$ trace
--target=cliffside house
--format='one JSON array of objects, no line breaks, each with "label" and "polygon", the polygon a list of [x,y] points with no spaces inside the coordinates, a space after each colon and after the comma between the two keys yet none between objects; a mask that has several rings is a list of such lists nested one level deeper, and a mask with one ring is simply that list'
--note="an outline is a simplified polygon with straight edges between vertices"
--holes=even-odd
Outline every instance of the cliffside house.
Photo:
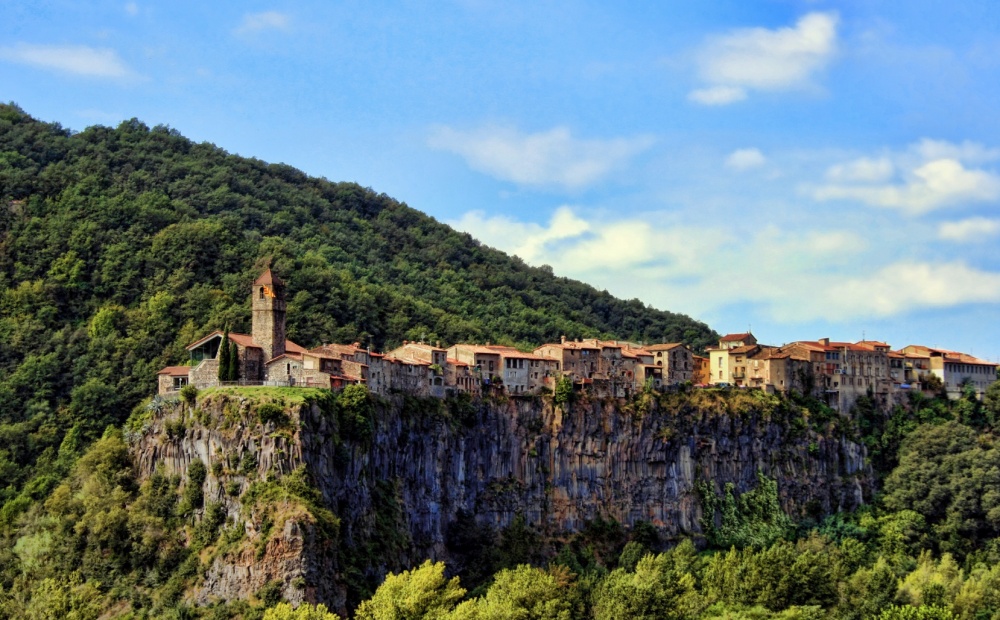
[{"label": "cliffside house", "polygon": [[935,375],[941,380],[949,397],[958,399],[962,394],[963,385],[968,382],[980,400],[990,384],[997,379],[998,364],[976,358],[970,354],[918,345],[908,345],[900,351],[904,356],[907,371],[913,371],[906,378],[925,382],[928,375]]},{"label": "cliffside house", "polygon": [[665,343],[661,344],[646,345],[644,349],[652,353],[654,365],[662,368],[663,376],[663,382],[667,385],[679,384],[694,380],[694,353],[690,348],[682,343]]}]

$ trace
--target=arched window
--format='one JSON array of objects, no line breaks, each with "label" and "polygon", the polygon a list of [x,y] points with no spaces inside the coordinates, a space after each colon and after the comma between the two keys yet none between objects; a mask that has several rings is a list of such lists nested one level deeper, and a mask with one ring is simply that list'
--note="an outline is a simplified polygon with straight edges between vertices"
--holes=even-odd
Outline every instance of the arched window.
[{"label": "arched window", "polygon": [[263,286],[262,286],[259,291],[259,297],[261,300],[265,299],[265,290]]}]

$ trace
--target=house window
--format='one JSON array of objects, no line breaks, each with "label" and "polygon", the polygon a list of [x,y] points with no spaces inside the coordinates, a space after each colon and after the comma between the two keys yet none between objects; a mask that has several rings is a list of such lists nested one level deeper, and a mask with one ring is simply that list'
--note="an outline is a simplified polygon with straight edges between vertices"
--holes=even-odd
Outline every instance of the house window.
[{"label": "house window", "polygon": [[265,292],[264,287],[261,287],[259,293],[259,297],[261,300],[265,299]]}]

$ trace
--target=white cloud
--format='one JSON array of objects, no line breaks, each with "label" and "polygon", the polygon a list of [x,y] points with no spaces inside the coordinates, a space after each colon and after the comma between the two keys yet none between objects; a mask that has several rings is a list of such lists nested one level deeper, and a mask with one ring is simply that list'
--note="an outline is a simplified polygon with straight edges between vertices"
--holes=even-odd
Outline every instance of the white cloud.
[{"label": "white cloud", "polygon": [[872,314],[883,317],[897,315],[914,308],[935,308],[950,307],[968,303],[1000,302],[1000,274],[970,268],[962,262],[935,264],[902,261],[885,266],[870,276],[850,279],[832,284],[827,294],[827,306],[831,319],[842,315],[863,316]]},{"label": "white cloud", "polygon": [[712,105],[731,103],[745,98],[747,89],[774,91],[800,88],[808,85],[813,75],[825,67],[837,50],[837,14],[814,12],[799,19],[795,26],[771,30],[763,28],[738,29],[727,34],[709,38],[698,55],[699,77],[711,87],[693,91],[688,97],[697,102]]},{"label": "white cloud", "polygon": [[895,168],[892,162],[885,156],[877,159],[867,158],[861,158],[853,161],[835,165],[828,169],[826,175],[829,180],[837,182],[867,182],[872,183],[888,181],[894,174]]},{"label": "white cloud", "polygon": [[35,45],[22,43],[14,46],[0,47],[0,60],[8,61],[80,76],[102,78],[124,78],[134,75],[114,50],[103,48],[99,49],[86,46]]},{"label": "white cloud", "polygon": [[825,320],[835,323],[868,317],[900,316],[922,309],[956,307],[968,303],[1000,303],[1000,274],[973,268],[961,261],[934,263],[909,260],[880,260],[865,238],[850,230],[792,231],[770,226],[750,236],[734,234],[722,226],[662,226],[655,217],[603,220],[583,217],[571,207],[562,206],[546,224],[520,222],[504,217],[489,217],[481,212],[470,213],[452,225],[502,250],[515,253],[531,265],[550,264],[557,274],[584,280],[624,298],[638,297],[653,305],[698,316],[730,306],[762,308],[779,321],[792,323]]},{"label": "white cloud", "polygon": [[1000,149],[986,147],[980,144],[966,140],[960,144],[955,144],[944,141],[933,140],[925,138],[913,146],[911,150],[925,160],[946,159],[954,159],[971,164],[980,164],[1000,159]]},{"label": "white cloud", "polygon": [[977,217],[957,221],[941,223],[938,230],[939,237],[944,240],[960,242],[982,241],[995,236],[1000,232],[1000,220]]},{"label": "white cloud", "polygon": [[814,192],[814,197],[819,200],[856,200],[872,206],[897,209],[912,215],[917,215],[936,209],[957,204],[973,202],[989,202],[1000,199],[1000,176],[988,171],[976,169],[968,169],[956,159],[937,159],[923,164],[906,173],[902,183],[876,184],[831,184],[819,187]]},{"label": "white cloud", "polygon": [[726,159],[726,166],[733,169],[740,170],[745,170],[761,166],[766,163],[766,158],[759,149],[753,148],[739,149],[730,154]]},{"label": "white cloud", "polygon": [[715,86],[691,91],[688,96],[689,100],[706,105],[725,105],[746,99],[747,95],[743,88],[734,86]]},{"label": "white cloud", "polygon": [[569,189],[579,189],[604,179],[610,172],[623,166],[634,156],[650,147],[654,141],[649,137],[620,138],[604,140],[574,138],[568,128],[558,127],[542,133],[526,134],[511,128],[490,127],[469,131],[459,131],[445,126],[433,131],[428,142],[431,147],[461,155],[472,168],[500,179],[531,186],[559,186]]},{"label": "white cloud", "polygon": [[127,14],[131,16],[137,15],[139,11],[138,6],[135,2],[129,2],[125,4],[124,8]]},{"label": "white cloud", "polygon": [[482,211],[475,211],[467,213],[458,221],[452,224],[455,228],[468,232],[484,243],[518,256],[529,263],[542,265],[548,259],[546,246],[562,240],[581,236],[590,230],[590,224],[576,216],[569,206],[558,207],[553,215],[547,228],[535,223],[520,222],[501,216],[489,217]]},{"label": "white cloud", "polygon": [[236,29],[237,34],[251,34],[266,30],[273,30],[286,31],[290,29],[290,19],[288,15],[275,11],[265,11],[267,12],[249,13],[244,15],[241,23]]}]

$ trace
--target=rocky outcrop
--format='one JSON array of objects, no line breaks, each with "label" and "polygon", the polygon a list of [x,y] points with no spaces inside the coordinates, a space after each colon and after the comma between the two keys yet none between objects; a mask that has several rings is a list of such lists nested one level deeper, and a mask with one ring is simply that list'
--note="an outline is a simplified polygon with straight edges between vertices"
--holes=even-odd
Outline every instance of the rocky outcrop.
[{"label": "rocky outcrop", "polygon": [[247,597],[268,582],[279,581],[288,600],[318,600],[342,606],[344,588],[335,574],[342,568],[334,552],[321,553],[316,526],[303,516],[284,521],[263,545],[240,497],[252,480],[278,479],[302,466],[319,492],[321,502],[340,519],[340,549],[375,540],[381,556],[372,560],[383,570],[415,565],[428,557],[446,559],[446,530],[462,510],[482,525],[502,529],[519,515],[542,533],[554,536],[578,530],[594,518],[613,519],[628,527],[642,520],[654,524],[667,539],[700,534],[702,514],[695,483],[702,480],[720,491],[729,482],[740,492],[756,487],[758,471],[777,480],[782,507],[792,515],[821,514],[857,507],[872,493],[872,476],[862,446],[831,430],[819,434],[788,414],[789,410],[704,408],[591,400],[560,408],[546,401],[517,399],[464,403],[458,412],[441,401],[404,398],[375,406],[370,434],[361,439],[345,436],[331,407],[316,403],[289,409],[290,421],[283,429],[253,421],[254,399],[223,397],[203,402],[197,417],[189,413],[187,428],[168,437],[163,428],[183,407],[155,419],[149,431],[133,443],[140,472],[148,475],[157,467],[183,474],[191,460],[199,457],[214,473],[205,484],[206,500],[223,503],[231,520],[246,520],[248,543],[236,553],[216,558],[198,595],[199,599]]}]

